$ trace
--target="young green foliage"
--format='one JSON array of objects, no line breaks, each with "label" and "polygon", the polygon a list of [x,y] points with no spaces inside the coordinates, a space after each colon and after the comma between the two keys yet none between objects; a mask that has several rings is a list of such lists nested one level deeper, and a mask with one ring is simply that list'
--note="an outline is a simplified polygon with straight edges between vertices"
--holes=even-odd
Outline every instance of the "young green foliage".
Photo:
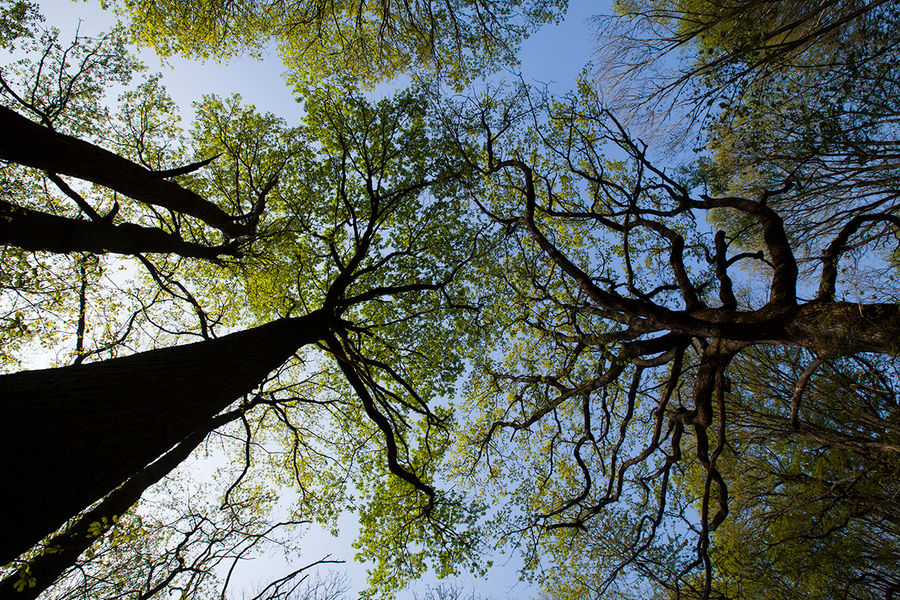
[{"label": "young green foliage", "polygon": [[513,62],[516,45],[538,25],[558,19],[566,6],[563,0],[512,1],[478,0],[474,2],[418,0],[410,2],[350,2],[342,0],[314,0],[306,3],[281,0],[187,3],[178,1],[108,0],[103,3],[125,17],[136,39],[164,54],[226,58],[243,52],[260,53],[269,42],[274,40],[297,88],[336,76],[366,87],[411,72],[427,73],[441,72],[463,82],[496,66]]}]

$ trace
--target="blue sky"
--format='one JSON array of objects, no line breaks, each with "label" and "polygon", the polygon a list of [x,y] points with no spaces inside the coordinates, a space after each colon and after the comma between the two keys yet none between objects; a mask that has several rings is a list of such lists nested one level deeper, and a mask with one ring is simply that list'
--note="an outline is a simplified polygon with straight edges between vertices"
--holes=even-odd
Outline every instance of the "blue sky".
[{"label": "blue sky", "polygon": [[[225,63],[189,61],[173,57],[164,64],[149,50],[140,54],[151,72],[162,72],[164,83],[185,116],[184,126],[189,126],[190,104],[206,93],[228,94],[237,93],[263,111],[269,111],[293,123],[298,115],[298,107],[282,76],[283,68],[274,50],[261,62],[250,59],[235,60]],[[608,3],[585,1],[573,1],[566,19],[558,25],[546,27],[527,40],[520,54],[524,81],[546,84],[554,91],[563,91],[572,85],[592,56],[594,35],[590,23],[590,16],[608,10]],[[82,35],[94,35],[109,28],[113,23],[112,17],[100,9],[98,1],[72,2],[65,0],[39,0],[48,25],[59,27],[65,39],[73,37],[77,27]],[[477,581],[465,577],[459,580],[466,590],[497,599],[532,597],[535,589],[517,581],[517,559],[497,555],[487,581]],[[349,545],[356,530],[353,516],[347,516],[340,521],[343,529],[340,539],[335,540],[322,531],[311,531],[307,538],[310,551],[299,560],[312,561],[331,552],[333,558],[351,560],[353,552]],[[281,558],[253,560],[243,567],[241,577],[250,587],[271,578],[272,570],[283,566]],[[354,593],[365,585],[364,567],[347,563],[345,570]],[[429,579],[399,594],[399,598],[412,598],[415,591],[421,598],[427,585],[437,585],[436,580]]]}]

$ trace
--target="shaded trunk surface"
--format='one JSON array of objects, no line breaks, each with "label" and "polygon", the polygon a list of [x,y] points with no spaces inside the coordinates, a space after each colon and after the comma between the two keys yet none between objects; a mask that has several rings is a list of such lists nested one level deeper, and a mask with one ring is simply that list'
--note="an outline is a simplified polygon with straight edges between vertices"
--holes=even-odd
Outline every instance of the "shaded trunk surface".
[{"label": "shaded trunk surface", "polygon": [[160,480],[184,461],[212,430],[239,416],[236,410],[219,416],[208,422],[152,464],[147,466],[107,496],[88,512],[83,514],[63,532],[55,536],[46,543],[53,551],[42,553],[29,562],[27,575],[29,582],[20,590],[15,587],[21,584],[22,574],[17,571],[0,581],[0,598],[15,598],[19,600],[33,600],[51,585],[68,569],[74,565],[81,554],[111,528],[115,518],[121,516],[139,500],[145,490]]},{"label": "shaded trunk surface", "polygon": [[231,237],[237,237],[252,234],[252,229],[239,223],[215,204],[191,191],[137,164],[100,147],[42,126],[5,107],[0,106],[0,158],[23,165],[63,175],[68,175],[104,186],[144,203],[160,206],[184,214],[193,216]]},{"label": "shaded trunk surface", "polygon": [[869,352],[895,355],[900,353],[900,305],[883,303],[861,304],[845,302],[814,302],[799,305],[787,306],[767,306],[755,311],[743,312],[726,310],[721,308],[707,308],[691,311],[671,311],[663,317],[654,317],[664,328],[679,334],[752,343],[803,346],[822,354],[847,355],[862,352]]},{"label": "shaded trunk surface", "polygon": [[144,227],[128,223],[114,225],[104,222],[98,222],[68,218],[41,212],[0,201],[0,244],[16,246],[24,249],[60,253],[67,253],[81,251],[101,254],[108,252],[131,255],[142,253],[174,253],[182,256],[210,260],[224,254],[234,254],[233,248],[226,246],[215,246],[211,247],[185,241],[178,237],[159,229]]},{"label": "shaded trunk surface", "polygon": [[815,350],[820,354],[827,354],[837,356],[866,352],[894,355],[900,354],[900,304],[877,303],[867,304],[843,302],[812,302],[802,306],[797,315],[786,327],[789,338],[808,348]]},{"label": "shaded trunk surface", "polygon": [[0,476],[5,506],[0,515],[0,565],[19,556],[80,512],[128,479],[191,434],[240,396],[250,391],[300,347],[325,336],[331,321],[322,311],[304,317],[285,319],[209,341],[145,352],[102,362],[0,376],[0,408],[4,413],[0,428]]}]

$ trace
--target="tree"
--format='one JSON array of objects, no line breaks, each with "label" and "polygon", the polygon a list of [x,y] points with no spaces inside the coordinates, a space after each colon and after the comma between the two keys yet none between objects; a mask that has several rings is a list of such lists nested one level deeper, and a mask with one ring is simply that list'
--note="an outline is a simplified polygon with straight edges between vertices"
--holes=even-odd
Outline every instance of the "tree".
[{"label": "tree", "polygon": [[[142,202],[196,218],[232,237],[253,235],[252,227],[243,226],[213,203],[165,178],[174,174],[183,174],[200,167],[203,163],[163,173],[153,173],[144,168],[103,149],[40,126],[8,109],[0,107],[0,115],[4,128],[9,134],[0,150],[0,156],[5,160],[58,175],[68,175],[106,187]],[[258,219],[258,214],[251,214],[250,219]]]},{"label": "tree", "polygon": [[[13,510],[3,516],[10,533],[0,561],[6,564],[57,528],[67,519],[94,502],[184,438],[195,428],[260,382],[265,375],[294,352],[263,331],[256,365],[234,353],[245,345],[224,339],[196,346],[142,353],[116,361],[5,375],[4,406],[12,416],[3,433],[9,454],[22,457],[18,463],[5,465],[3,475],[11,492]],[[53,121],[78,94],[90,92],[79,86],[95,77],[127,76],[115,54],[102,55],[103,41],[85,53],[74,74],[67,73],[66,57],[74,46],[57,58],[61,96],[55,101],[42,96],[42,77],[32,83],[30,98],[19,96],[4,77],[3,84],[12,99],[42,116],[42,127],[7,109],[1,108],[7,132],[1,153],[5,160],[44,169],[94,222],[95,229],[151,234],[182,246],[205,250],[200,244],[185,244],[169,233],[126,224],[113,226],[116,208],[104,219],[54,173],[78,176],[186,215],[194,214],[234,233],[244,232],[216,205],[142,167],[94,145],[52,130]],[[23,235],[23,221],[42,226],[64,224],[71,229],[87,222],[37,213],[26,207],[4,203],[10,210],[11,232],[23,248],[49,248],[39,241],[55,231],[33,230],[34,236]],[[185,402],[183,420],[163,424],[169,417],[160,411],[167,399]],[[216,366],[228,366],[229,360],[235,369],[231,382],[202,381],[203,376],[215,379]],[[141,410],[155,412],[160,429],[138,417]],[[49,61],[59,47],[51,42],[43,52],[41,65]],[[124,436],[105,449],[102,440],[114,439],[117,428]],[[64,481],[66,495],[52,492]],[[41,107],[57,106],[54,115]],[[169,379],[160,379],[159,372],[169,372]],[[137,413],[126,409],[128,399]],[[220,254],[207,249],[207,258]],[[222,364],[223,353],[233,355]],[[152,247],[131,249],[132,254]],[[193,388],[188,379],[201,385]],[[55,249],[71,251],[64,245]]]},{"label": "tree", "polygon": [[[384,468],[426,498],[421,517],[439,522],[446,506],[426,477],[413,462],[413,451],[427,457],[442,418],[427,402],[449,386],[462,365],[450,344],[442,355],[422,351],[436,341],[464,343],[467,328],[459,325],[451,336],[432,325],[460,319],[469,311],[461,275],[464,265],[482,252],[479,225],[451,195],[429,195],[432,190],[450,191],[447,174],[453,167],[441,159],[440,144],[422,118],[423,98],[412,93],[373,106],[360,98],[325,88],[308,92],[306,125],[290,129],[272,116],[261,116],[234,100],[207,99],[201,107],[196,136],[199,150],[215,147],[219,160],[162,175],[191,175],[184,187],[101,148],[6,112],[7,121],[48,140],[47,149],[5,146],[6,160],[80,177],[169,211],[159,221],[176,231],[203,232],[206,226],[243,237],[243,262],[187,263],[187,258],[135,256],[162,294],[184,301],[198,323],[200,343],[150,350],[123,357],[3,376],[7,452],[20,458],[3,466],[14,506],[5,515],[4,563],[13,559],[93,503],[100,502],[49,542],[69,548],[40,582],[43,587],[85,548],[83,532],[106,510],[121,510],[195,444],[229,405],[263,383],[270,372],[306,346],[309,362],[322,351],[336,363],[320,384],[320,395],[346,385],[359,396],[353,424],[385,445]],[[218,338],[218,322],[178,278],[202,279],[215,297],[218,278],[225,278],[244,289],[248,309],[264,324]],[[251,229],[238,228],[218,205],[245,206],[249,196]],[[91,203],[75,192],[67,195],[86,214]],[[284,415],[286,399],[262,403]],[[407,438],[420,426],[426,431],[415,447]],[[180,315],[172,313],[160,328],[178,327]],[[83,62],[73,81],[88,79]],[[27,557],[16,569],[26,573],[32,561]],[[133,214],[126,204],[118,214]],[[48,561],[38,556],[34,569]],[[154,149],[137,146],[137,154]]]},{"label": "tree", "polygon": [[[45,598],[99,597],[151,598],[176,592],[190,596],[227,594],[236,582],[239,563],[262,552],[275,550],[298,556],[302,548],[296,532],[310,521],[273,517],[277,496],[273,490],[253,491],[260,481],[244,489],[228,478],[197,480],[197,473],[203,471],[203,452],[184,461],[200,441],[207,447],[233,434],[221,425],[235,419],[246,422],[248,412],[267,398],[256,395],[251,402],[216,417],[207,430],[199,431],[107,497],[63,533],[55,537],[0,584],[5,593],[15,598],[33,598],[46,591]],[[299,591],[340,593],[335,578],[310,583],[310,571],[323,565],[343,562],[326,557],[276,577],[273,570],[270,583],[252,592],[256,598],[300,598]],[[125,510],[143,494],[149,480],[165,476],[165,480],[154,486],[137,511]],[[73,561],[71,552],[82,554]]]},{"label": "tree", "polygon": [[5,452],[20,459],[3,467],[3,480],[7,482],[11,510],[5,512],[3,525],[8,532],[0,562],[9,562],[61,526],[68,519],[108,493],[192,433],[242,395],[249,392],[299,348],[323,338],[336,322],[325,313],[315,312],[307,316],[283,320],[213,340],[147,352],[100,362],[4,375],[4,409],[10,416],[3,430]]},{"label": "tree", "polygon": [[53,537],[45,546],[51,552],[42,552],[35,558],[24,562],[18,570],[6,576],[0,583],[0,593],[12,596],[14,591],[19,598],[35,598],[54,582],[93,544],[119,521],[149,487],[165,477],[190,455],[212,430],[238,417],[240,410],[215,416],[205,427],[200,428],[158,459],[129,478],[120,486],[106,496],[63,532]]},{"label": "tree", "polygon": [[720,570],[714,585],[725,596],[764,598],[791,593],[800,598],[884,598],[897,583],[897,552],[896,454],[888,449],[897,439],[895,383],[883,375],[891,372],[891,362],[872,357],[824,361],[804,392],[803,405],[796,409],[806,426],[798,436],[790,426],[794,386],[806,367],[800,354],[749,352],[732,372],[743,394],[730,399],[737,435],[732,435],[726,463],[732,484],[731,504],[733,515],[715,535]]},{"label": "tree", "polygon": [[[760,2],[637,3],[623,8],[625,29],[640,21],[657,31],[656,48],[680,46],[686,49],[686,60],[675,62],[680,73],[660,96],[683,89],[694,103],[691,116],[705,119],[700,142],[710,153],[700,161],[701,181],[719,194],[753,195],[789,183],[791,188],[768,203],[784,217],[786,231],[796,248],[800,267],[810,272],[841,246],[857,268],[855,274],[848,273],[843,295],[846,299],[881,298],[895,303],[896,252],[872,248],[890,242],[883,223],[896,223],[896,171],[892,157],[896,139],[896,84],[888,66],[896,61],[896,5],[880,2],[851,2],[768,5]],[[872,456],[861,450],[862,440],[831,425],[821,432],[792,433],[792,442],[828,455],[845,471],[831,480],[873,485],[865,474],[891,468],[883,451]],[[896,582],[879,571],[894,558],[849,551],[854,545],[836,533],[828,538],[836,554],[820,560],[821,565],[843,563],[856,572],[843,576],[861,587],[846,586],[845,594],[888,594]],[[821,397],[815,408],[826,422],[856,422],[855,413],[869,416],[874,400],[862,401],[859,392],[837,384],[830,397]],[[852,515],[846,532],[860,526],[876,533],[874,547],[892,543],[895,533],[867,520],[869,512],[852,509],[831,491],[835,514],[843,510]],[[891,363],[869,360],[853,368],[860,378],[878,382],[878,389],[892,390]],[[819,369],[845,369],[847,363],[821,355],[810,357],[809,370],[795,370],[803,385]],[[858,424],[858,429],[890,446],[891,418]],[[737,236],[753,224],[731,213],[718,213],[714,222]],[[799,539],[822,558],[799,523],[805,523],[802,510],[795,514]],[[871,491],[881,509],[890,511],[889,495]],[[804,552],[795,544],[792,551],[781,553],[782,566]],[[778,484],[795,490],[803,487],[793,476]],[[839,569],[809,569],[810,574],[826,572],[837,582]],[[796,428],[800,408],[796,404],[789,413]],[[816,490],[817,475],[808,473],[810,490]],[[740,239],[745,248],[756,250],[751,239]],[[764,386],[776,391],[783,382],[775,381]],[[778,535],[773,535],[766,542],[778,546]],[[822,239],[836,240],[826,248]],[[654,61],[663,55],[651,53]]]},{"label": "tree", "polygon": [[[614,53],[613,44],[618,43],[618,55],[600,63],[602,72],[616,88],[615,93],[633,109],[643,106],[667,115],[677,105],[691,120],[715,113],[715,104],[722,100],[732,101],[751,91],[802,73],[816,77],[822,82],[858,79],[858,67],[883,60],[883,52],[891,52],[891,45],[883,43],[890,34],[877,21],[893,18],[893,9],[888,2],[793,2],[777,5],[753,0],[719,1],[648,0],[615,3],[616,15],[599,18],[601,50]],[[820,90],[806,89],[814,95],[839,93],[837,86],[827,86]],[[654,70],[665,76],[655,80],[643,77]],[[682,57],[663,65],[680,52]],[[855,84],[864,84],[864,77]]]},{"label": "tree", "polygon": [[[638,337],[672,315],[670,291],[680,291],[682,314],[698,314],[718,291],[715,326],[731,325],[723,313],[741,307],[768,319],[785,283],[797,290],[787,302],[821,311],[838,297],[864,305],[896,305],[895,271],[896,179],[889,150],[895,143],[893,78],[886,74],[896,58],[895,7],[891,3],[621,2],[622,16],[606,23],[610,51],[637,50],[638,61],[612,60],[603,66],[620,87],[604,91],[605,100],[636,111],[646,124],[685,117],[677,137],[693,132],[712,152],[687,181],[672,177],[647,156],[652,152],[626,134],[598,102],[575,100],[557,103],[533,118],[534,106],[523,102],[480,112],[487,157],[482,170],[520,172],[487,208],[497,220],[528,231],[536,259],[506,266],[520,276],[507,278],[525,307],[539,297],[546,308],[522,310],[509,356],[501,363],[489,363],[472,396],[486,406],[480,435],[469,436],[473,459],[528,456],[530,470],[521,475],[521,531],[531,532],[534,565],[543,558],[557,569],[544,572],[558,593],[688,597],[763,597],[766,592],[812,598],[836,589],[850,597],[888,597],[897,586],[891,522],[895,432],[895,347],[867,348],[880,355],[856,354],[851,326],[839,335],[827,318],[811,321],[802,337],[787,343],[760,321],[755,334],[729,349],[715,343],[722,333],[698,337],[692,325],[663,326],[664,336]],[[700,432],[696,419],[704,410],[697,394],[713,389],[719,431]],[[843,384],[823,386],[852,365],[850,380],[877,382],[870,396]],[[711,209],[712,233],[696,230],[687,210]],[[633,168],[603,158],[610,141],[624,150]],[[794,461],[789,473],[790,449],[777,439],[822,459]],[[686,409],[695,429],[693,440],[679,424]],[[696,534],[691,553],[675,522]],[[763,260],[739,275],[733,268],[743,260]],[[567,274],[569,286],[545,275],[550,268]],[[498,434],[507,427],[520,441],[499,442]],[[574,531],[554,535],[570,514]],[[610,322],[591,322],[588,314],[622,324],[609,334]],[[523,198],[518,211],[503,199],[516,194]],[[641,303],[656,299],[654,311],[641,314]],[[649,75],[674,65],[673,77]],[[671,440],[670,450],[656,454],[660,440]],[[770,223],[746,199],[771,212]],[[532,129],[516,128],[517,119],[532,120]],[[790,373],[784,379],[767,381],[768,373]],[[760,405],[774,409],[761,424]],[[679,350],[679,334],[695,340]],[[874,502],[859,505],[861,488]],[[596,490],[598,478],[607,480],[605,494]],[[640,356],[641,349],[655,350],[652,360]],[[767,292],[752,281],[767,278]],[[686,474],[673,464],[693,464]],[[816,387],[830,393],[807,396]],[[871,551],[860,550],[874,536]]]},{"label": "tree", "polygon": [[[889,365],[896,354],[898,304],[888,294],[854,303],[839,300],[838,262],[863,223],[879,224],[868,235],[891,236],[896,219],[879,211],[846,217],[835,237],[826,241],[817,272],[803,280],[797,263],[804,250],[789,237],[774,198],[788,188],[766,190],[759,197],[719,196],[688,188],[648,160],[646,146],[630,137],[610,113],[604,111],[595,92],[585,83],[576,95],[540,100],[524,92],[511,98],[491,97],[456,108],[447,120],[462,143],[478,137],[481,147],[465,156],[488,180],[470,188],[483,211],[508,230],[505,254],[496,255],[497,280],[507,291],[493,314],[501,357],[485,357],[469,397],[480,413],[463,440],[470,460],[486,468],[480,482],[517,507],[497,519],[503,536],[524,535],[534,569],[544,560],[563,572],[551,578],[575,593],[649,595],[654,587],[677,597],[711,597],[718,572],[715,533],[730,519],[732,484],[724,467],[729,441],[745,435],[736,423],[733,400],[749,393],[732,374],[749,354],[807,349],[815,358],[795,375],[790,408],[779,423],[814,448],[822,445],[815,419],[803,419],[806,392],[822,364],[856,360]],[[725,231],[704,232],[697,217],[714,209],[755,222],[739,239]],[[874,438],[872,465],[888,459],[895,430],[870,423],[863,429]],[[851,529],[857,537],[863,529],[856,514]],[[735,458],[734,470],[742,473],[749,465]],[[889,568],[878,586],[893,585]],[[810,300],[802,297],[805,289],[818,290]],[[815,409],[837,415],[835,405]],[[761,251],[734,250],[738,243]],[[738,279],[738,264],[748,265]]]},{"label": "tree", "polygon": [[[426,586],[421,600],[461,600],[465,599],[472,600],[477,600],[480,596],[473,591],[467,592],[460,584],[440,584],[435,587]],[[418,594],[414,593],[413,600],[419,600]]]},{"label": "tree", "polygon": [[[109,527],[117,512],[179,461],[218,421],[232,419],[239,457],[222,502],[254,512],[268,501],[253,482],[296,485],[299,498],[284,522],[329,518],[351,501],[361,516],[360,554],[373,560],[372,593],[391,594],[433,564],[440,575],[483,568],[479,527],[524,550],[529,572],[555,597],[764,597],[772,588],[806,598],[841,589],[850,597],[889,596],[896,587],[897,361],[900,326],[891,243],[899,223],[888,178],[824,211],[793,191],[817,182],[840,195],[823,170],[793,171],[790,177],[740,177],[732,163],[709,161],[676,178],[604,106],[591,84],[558,99],[522,89],[432,107],[419,89],[373,105],[338,83],[301,88],[306,114],[297,128],[231,99],[208,97],[198,104],[196,125],[183,143],[162,121],[165,96],[150,79],[127,99],[118,122],[96,107],[100,80],[125,79],[128,63],[119,53],[56,48],[38,53],[56,74],[23,65],[24,85],[4,75],[5,101],[19,109],[0,118],[50,144],[49,150],[7,144],[10,216],[44,227],[87,227],[78,242],[55,250],[90,251],[88,234],[130,224],[171,245],[153,258],[134,247],[120,258],[83,254],[63,283],[76,301],[72,366],[2,376],[11,432],[25,440],[8,448],[23,455],[4,477],[36,496],[63,480],[70,491],[18,507],[38,514],[9,525],[22,549],[59,526],[52,539],[11,565],[2,585],[46,585],[61,572],[69,590],[88,536],[108,530],[104,556],[114,556],[138,516],[126,516],[123,528]],[[711,81],[705,100],[728,88],[746,109],[725,124],[715,112],[713,144],[727,145],[727,135],[811,125],[812,119],[767,115],[766,84],[789,82],[776,96],[783,105],[817,109],[828,93],[797,105],[798,91],[818,80],[807,59],[842,57],[853,98],[862,98],[847,45],[830,32],[866,31],[883,2],[835,13],[789,5],[802,16],[784,38],[784,19],[763,4],[739,4],[757,9],[749,22],[736,9],[714,14],[695,38],[727,54],[676,85],[689,85],[701,73]],[[242,556],[267,529],[254,519],[252,527],[190,511],[122,548],[153,548],[139,594],[201,590],[211,567],[198,555],[226,546]],[[290,42],[279,17],[213,11],[207,37],[192,38],[178,12],[171,35],[148,19],[150,35],[215,51],[270,27]],[[89,289],[95,272],[113,261],[133,261],[145,278],[133,307],[91,314]],[[773,174],[796,158],[803,164],[852,138],[833,131],[812,139],[813,154],[781,156],[769,144]],[[25,251],[47,247],[37,232],[10,255],[47,273],[59,272],[58,256]],[[83,587],[85,596],[116,585],[115,565],[101,560],[84,567],[103,583]],[[872,112],[881,146],[892,135],[890,111]],[[89,332],[103,325],[117,333],[113,346],[89,342]],[[60,173],[94,182],[101,190],[59,185]],[[461,405],[456,384],[470,367],[473,377]],[[681,14],[706,13],[707,3],[678,3]],[[887,168],[854,173],[863,185]],[[13,338],[27,318],[8,318]],[[67,399],[58,392],[59,380],[75,386]],[[878,544],[863,544],[865,532],[877,532]],[[375,15],[390,32],[390,12]],[[371,13],[351,12],[358,27]],[[259,11],[295,6],[252,4]],[[853,294],[862,281],[872,294]],[[80,438],[70,425],[89,427]]]}]

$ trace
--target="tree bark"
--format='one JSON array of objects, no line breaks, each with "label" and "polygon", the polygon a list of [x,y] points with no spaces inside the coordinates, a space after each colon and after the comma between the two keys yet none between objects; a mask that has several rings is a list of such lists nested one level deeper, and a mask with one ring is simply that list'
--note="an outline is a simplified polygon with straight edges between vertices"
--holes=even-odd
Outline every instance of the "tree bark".
[{"label": "tree bark", "polygon": [[144,203],[163,207],[182,214],[193,216],[233,238],[252,234],[252,228],[239,223],[215,204],[193,192],[135,163],[97,146],[39,125],[5,107],[0,107],[0,159],[58,174],[67,175],[101,185]]},{"label": "tree bark", "polygon": [[223,255],[235,255],[234,247],[228,245],[210,246],[189,242],[162,230],[125,223],[116,226],[108,223],[67,218],[41,212],[0,201],[0,244],[16,246],[28,250],[68,253],[81,251],[101,254],[108,252],[131,255],[142,253],[171,253],[186,257],[210,260]]},{"label": "tree bark", "polygon": [[[0,581],[0,598],[14,598],[18,600],[34,600],[74,564],[82,553],[105,534],[114,524],[114,518],[119,517],[129,510],[140,498],[145,490],[159,481],[186,459],[211,431],[239,416],[238,410],[216,417],[205,424],[156,461],[144,468],[107,496],[93,508],[82,515],[65,531],[53,537],[46,545],[53,551],[42,553],[28,562],[27,578],[31,580],[22,590],[16,590],[16,584],[20,582],[22,575],[18,570]],[[92,532],[92,527],[96,523],[101,528]]]},{"label": "tree bark", "polygon": [[900,305],[891,303],[811,302],[799,307],[795,317],[785,327],[788,340],[815,351],[820,355],[845,356],[863,352],[869,352],[892,355],[900,355]]},{"label": "tree bark", "polygon": [[814,301],[799,305],[768,305],[756,311],[743,312],[731,311],[720,308],[709,308],[691,312],[674,313],[669,329],[689,335],[751,343],[801,346],[830,356],[841,356],[865,352],[897,355],[900,351],[900,305],[884,303],[862,304],[843,302],[820,302]]},{"label": "tree bark", "polygon": [[0,512],[0,564],[8,563],[135,474],[192,433],[242,395],[259,385],[266,375],[290,357],[299,347],[323,338],[334,321],[322,310],[303,317],[288,318],[213,340],[176,347],[150,351],[96,363],[0,375],[0,457],[0,481],[4,490],[5,511]]},{"label": "tree bark", "polygon": [[[676,311],[659,306],[652,314],[648,309],[642,313],[657,331],[666,331],[678,335],[756,344],[799,346],[832,356],[842,356],[863,352],[895,355],[900,354],[900,305],[889,303],[822,302],[814,301],[799,305],[767,305],[755,311],[735,311],[718,307]],[[661,336],[646,348],[656,351],[676,347],[680,338]],[[647,340],[625,343],[643,354]],[[622,311],[622,315],[632,317],[633,313]],[[599,303],[604,310],[609,307]]]}]

